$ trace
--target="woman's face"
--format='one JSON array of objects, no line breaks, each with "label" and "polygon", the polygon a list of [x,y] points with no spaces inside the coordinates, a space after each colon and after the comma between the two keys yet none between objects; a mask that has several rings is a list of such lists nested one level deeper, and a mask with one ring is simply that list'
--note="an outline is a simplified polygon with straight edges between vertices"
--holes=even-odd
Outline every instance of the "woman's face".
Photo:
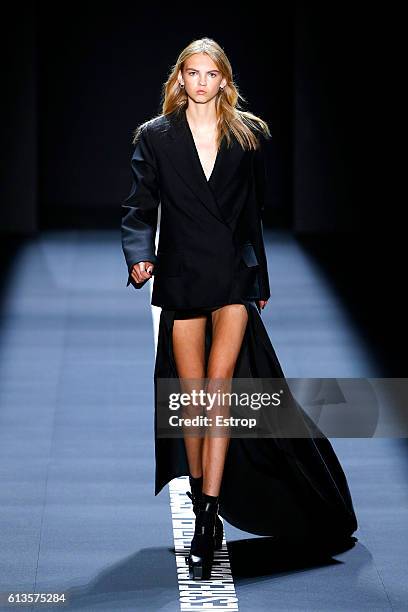
[{"label": "woman's face", "polygon": [[212,59],[206,53],[197,53],[192,55],[186,60],[182,73],[179,74],[179,82],[184,84],[187,95],[198,103],[206,103],[218,94],[219,88],[226,86],[226,79],[222,77],[221,73]]}]

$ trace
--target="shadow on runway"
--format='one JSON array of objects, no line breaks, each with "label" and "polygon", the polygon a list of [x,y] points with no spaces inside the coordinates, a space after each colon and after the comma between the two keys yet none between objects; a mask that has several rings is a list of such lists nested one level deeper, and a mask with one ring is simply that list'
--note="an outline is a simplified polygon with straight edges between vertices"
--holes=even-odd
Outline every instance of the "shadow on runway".
[{"label": "shadow on runway", "polygon": [[344,539],[331,542],[323,541],[317,537],[306,540],[268,537],[263,537],[232,541],[227,544],[233,578],[262,576],[286,572],[290,572],[337,564],[342,562],[331,557],[345,552],[353,548],[358,540],[352,536]]},{"label": "shadow on runway", "polygon": [[99,603],[105,606],[110,605],[110,610],[159,610],[174,600],[178,606],[178,597],[177,574],[175,570],[175,564],[174,555],[171,549],[164,547],[153,547],[143,549],[115,564],[108,567],[100,572],[94,579],[83,585],[71,587],[65,590],[68,605],[63,608],[73,609],[93,606],[92,610]]}]

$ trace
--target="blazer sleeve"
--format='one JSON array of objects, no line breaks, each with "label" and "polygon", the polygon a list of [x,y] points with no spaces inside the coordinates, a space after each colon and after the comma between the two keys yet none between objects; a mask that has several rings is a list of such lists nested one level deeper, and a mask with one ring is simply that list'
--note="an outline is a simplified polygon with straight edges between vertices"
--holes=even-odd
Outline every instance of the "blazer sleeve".
[{"label": "blazer sleeve", "polygon": [[264,143],[265,137],[260,134],[260,145],[258,149],[254,151],[253,158],[253,167],[255,186],[256,197],[259,211],[263,213],[265,206],[267,183],[267,175],[264,148]]},{"label": "blazer sleeve", "polygon": [[253,174],[255,193],[255,197],[257,205],[254,218],[256,226],[254,232],[254,237],[255,247],[260,265],[259,275],[260,299],[267,301],[271,296],[269,282],[268,267],[264,243],[262,218],[265,207],[267,195],[267,183],[268,179],[265,159],[264,148],[265,137],[260,135],[260,145],[258,149],[254,151],[253,158]]},{"label": "blazer sleeve", "polygon": [[149,138],[148,130],[146,126],[141,131],[131,159],[132,185],[129,195],[121,202],[122,214],[121,231],[122,247],[128,270],[127,286],[131,283],[136,289],[140,289],[149,279],[137,284],[130,275],[133,265],[142,261],[148,261],[155,264],[157,260],[155,253],[155,239],[157,227],[158,209],[160,202],[160,194],[156,162]]}]

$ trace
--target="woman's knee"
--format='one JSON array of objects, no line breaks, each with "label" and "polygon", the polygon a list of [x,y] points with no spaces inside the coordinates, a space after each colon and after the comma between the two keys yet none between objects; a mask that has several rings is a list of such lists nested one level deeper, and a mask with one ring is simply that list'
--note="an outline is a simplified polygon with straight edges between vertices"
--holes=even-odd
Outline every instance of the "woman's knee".
[{"label": "woman's knee", "polygon": [[228,365],[224,364],[220,366],[214,365],[209,365],[207,373],[207,389],[216,387],[220,384],[231,379],[233,375],[235,367],[235,362]]}]

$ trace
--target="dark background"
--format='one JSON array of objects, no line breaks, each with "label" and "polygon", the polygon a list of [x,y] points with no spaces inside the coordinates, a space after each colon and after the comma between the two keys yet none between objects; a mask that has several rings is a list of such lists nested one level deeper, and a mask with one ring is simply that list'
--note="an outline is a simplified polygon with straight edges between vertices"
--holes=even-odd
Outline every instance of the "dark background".
[{"label": "dark background", "polygon": [[207,3],[195,7],[191,3],[152,5],[123,2],[49,4],[37,2],[11,8],[3,20],[1,41],[2,75],[1,253],[4,270],[21,241],[48,228],[120,227],[120,202],[129,192],[132,130],[141,122],[160,112],[161,87],[182,48],[195,38],[209,35],[222,45],[232,63],[235,79],[249,109],[267,120],[273,135],[267,149],[269,188],[265,227],[287,228],[320,263],[385,363],[383,372],[402,377],[405,370],[405,217],[406,199],[401,180],[403,153],[401,92],[404,86],[402,17],[390,3],[386,8],[364,3],[330,2],[300,2],[268,3],[268,14],[259,2],[242,5]]}]

